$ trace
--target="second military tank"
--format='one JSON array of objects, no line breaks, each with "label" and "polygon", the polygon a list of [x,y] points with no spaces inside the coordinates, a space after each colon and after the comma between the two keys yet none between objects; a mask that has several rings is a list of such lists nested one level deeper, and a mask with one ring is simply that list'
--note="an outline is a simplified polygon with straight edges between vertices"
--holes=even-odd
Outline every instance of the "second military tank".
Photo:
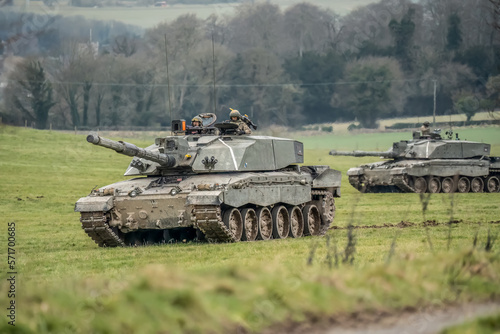
[{"label": "second military tank", "polygon": [[326,166],[299,166],[304,160],[304,148],[301,142],[284,138],[236,134],[237,125],[233,123],[223,123],[197,128],[189,128],[182,119],[172,122],[173,135],[157,138],[154,144],[143,149],[129,143],[107,139],[93,132],[87,136],[87,142],[114,150],[119,153],[134,157],[124,175],[136,177],[92,190],[89,196],[80,198],[75,205],[75,211],[80,212],[82,228],[100,247],[128,246],[201,239],[217,242],[251,241],[325,234],[335,215],[335,198],[340,196],[341,173]]},{"label": "second military tank", "polygon": [[366,164],[348,169],[347,174],[351,185],[362,193],[396,192],[432,193],[471,192],[499,192],[500,186],[500,157],[490,157],[490,145],[483,143],[464,140],[460,140],[457,133],[454,139],[452,131],[445,133],[449,136],[444,140],[438,130],[428,135],[423,136],[418,132],[413,132],[413,139],[394,142],[392,148],[384,152],[373,152],[361,151],[343,152],[332,150],[329,155],[364,157],[369,156],[380,157],[388,160]]}]

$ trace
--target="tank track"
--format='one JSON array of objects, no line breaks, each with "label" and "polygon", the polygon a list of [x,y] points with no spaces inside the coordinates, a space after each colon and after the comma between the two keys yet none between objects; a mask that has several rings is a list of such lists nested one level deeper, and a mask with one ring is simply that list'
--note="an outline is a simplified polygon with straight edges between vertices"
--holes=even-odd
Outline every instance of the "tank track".
[{"label": "tank track", "polygon": [[115,232],[111,228],[108,224],[106,214],[103,212],[81,212],[81,216],[80,220],[82,224],[82,227],[89,237],[93,239],[100,247],[110,247],[125,246],[125,244]]},{"label": "tank track", "polygon": [[205,235],[206,239],[210,242],[232,242],[236,241],[234,237],[230,231],[225,225],[221,217],[221,210],[219,206],[195,206],[193,213],[195,215],[196,225]]},{"label": "tank track", "polygon": [[394,176],[393,181],[396,186],[403,192],[408,193],[414,193],[416,192],[415,189],[408,184],[407,179],[404,174],[402,174]]},{"label": "tank track", "polygon": [[[220,243],[227,242],[236,242],[234,236],[222,220],[221,209],[219,206],[195,206],[193,212],[195,223],[195,227],[199,228],[204,234],[206,239],[210,242],[216,242]],[[120,237],[107,223],[108,218],[104,212],[82,212],[80,220],[85,233],[101,247],[122,247],[126,246],[125,242]],[[322,219],[320,230],[318,235],[324,235],[328,230],[335,214],[335,206],[333,196],[330,192],[322,190],[312,190],[311,196],[331,197],[334,211],[332,219]],[[327,209],[322,197],[318,200],[312,200],[310,203],[316,204],[322,215]]]}]

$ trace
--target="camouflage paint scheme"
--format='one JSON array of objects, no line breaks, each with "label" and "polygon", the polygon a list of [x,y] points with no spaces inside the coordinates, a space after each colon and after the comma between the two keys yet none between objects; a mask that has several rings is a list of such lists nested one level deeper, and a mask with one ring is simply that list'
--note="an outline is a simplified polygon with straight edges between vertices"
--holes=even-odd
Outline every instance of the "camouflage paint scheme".
[{"label": "camouflage paint scheme", "polygon": [[490,144],[461,140],[442,139],[440,135],[436,133],[422,137],[414,132],[414,140],[395,142],[391,150],[384,152],[369,152],[363,151],[345,152],[331,151],[329,155],[338,155],[362,157],[367,156],[375,156],[385,158],[390,160],[366,164],[349,169],[347,173],[351,185],[362,192],[446,192],[498,192],[500,188],[500,157],[490,157]]},{"label": "camouflage paint scheme", "polygon": [[[113,141],[90,133],[86,141],[134,157],[126,171],[125,176],[140,176],[133,179],[108,185],[95,190],[88,196],[78,200],[74,211],[81,212],[84,231],[101,246],[121,246],[206,238],[210,241],[230,241],[264,239],[288,236],[294,222],[302,220],[302,225],[311,225],[295,228],[290,235],[295,237],[305,234],[324,234],[333,219],[335,207],[333,197],[340,197],[340,172],[325,166],[298,167],[304,160],[303,144],[295,140],[263,136],[211,135],[183,135],[156,138],[155,144],[143,149],[129,143]],[[263,221],[269,221],[270,214],[277,214],[274,229],[281,229],[280,233],[261,229],[259,218],[255,215],[260,212]],[[249,217],[240,217],[242,212]]]}]

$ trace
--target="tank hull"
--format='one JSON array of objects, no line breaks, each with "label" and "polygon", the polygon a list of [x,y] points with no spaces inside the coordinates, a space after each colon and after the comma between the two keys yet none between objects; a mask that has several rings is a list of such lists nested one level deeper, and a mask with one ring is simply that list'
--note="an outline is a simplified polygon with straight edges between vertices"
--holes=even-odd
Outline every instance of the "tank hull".
[{"label": "tank hull", "polygon": [[413,192],[420,193],[427,192],[436,193],[443,192],[447,193],[454,192],[498,192],[500,188],[500,158],[491,157],[484,159],[443,159],[421,160],[390,160],[362,165],[348,170],[347,174],[351,185],[361,192],[371,193],[388,192]]},{"label": "tank hull", "polygon": [[320,235],[325,233],[334,217],[335,207],[334,197],[340,197],[340,172],[333,170],[326,166],[313,166],[305,167],[291,166],[283,170],[267,172],[245,172],[158,176],[142,177],[112,184],[101,188],[78,200],[74,211],[81,212],[82,229],[101,247],[129,246],[201,239],[217,242],[233,242],[237,241],[294,237],[305,235]]}]

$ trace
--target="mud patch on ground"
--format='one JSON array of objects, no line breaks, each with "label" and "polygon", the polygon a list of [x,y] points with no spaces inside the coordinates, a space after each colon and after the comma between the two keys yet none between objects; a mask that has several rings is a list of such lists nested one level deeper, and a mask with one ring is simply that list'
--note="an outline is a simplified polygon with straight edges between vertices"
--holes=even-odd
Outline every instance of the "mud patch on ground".
[{"label": "mud patch on ground", "polygon": [[[402,221],[396,224],[389,223],[385,223],[382,225],[353,225],[353,229],[369,229],[392,228],[397,228],[420,227],[432,227],[443,226],[456,225],[464,223],[462,220],[452,220],[448,222],[437,222],[434,220],[427,220],[420,223],[416,223],[407,221]],[[490,222],[483,223],[479,222],[471,223],[469,224],[475,224],[479,225],[484,224],[500,224],[500,221],[488,221]],[[345,226],[338,226],[334,225],[329,228],[334,229],[345,230],[349,228]]]},{"label": "mud patch on ground", "polygon": [[438,223],[434,220],[427,220],[422,223],[424,227],[434,227],[440,225],[439,223]]}]

